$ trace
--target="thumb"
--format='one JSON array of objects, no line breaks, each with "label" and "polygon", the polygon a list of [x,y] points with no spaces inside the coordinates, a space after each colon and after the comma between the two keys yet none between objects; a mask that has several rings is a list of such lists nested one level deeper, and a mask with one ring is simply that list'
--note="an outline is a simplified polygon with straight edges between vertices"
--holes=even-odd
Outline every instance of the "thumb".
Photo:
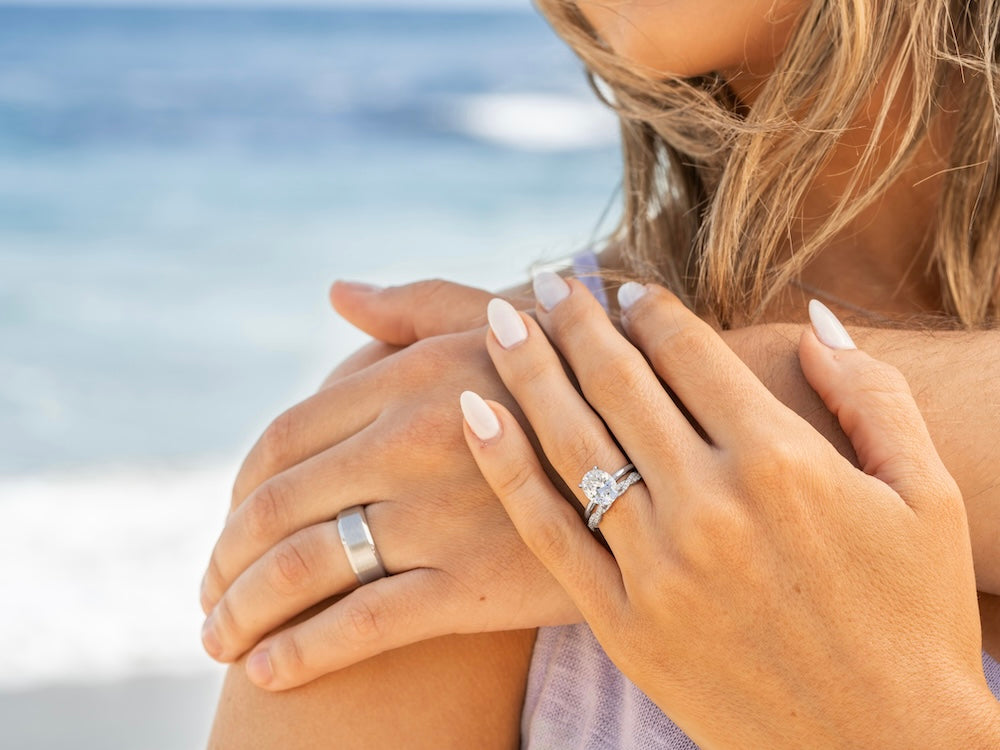
[{"label": "thumb", "polygon": [[428,337],[466,331],[486,325],[486,305],[495,295],[480,289],[435,279],[382,289],[363,284],[339,281],[335,282],[330,291],[330,301],[335,310],[351,324],[373,337],[386,343],[398,346],[406,346]]},{"label": "thumb", "polygon": [[816,299],[808,305],[813,328],[804,331],[800,341],[799,356],[804,375],[829,410],[838,418],[841,428],[852,444],[863,471],[890,486],[913,508],[922,502],[955,495],[955,485],[940,459],[904,376],[895,367],[875,359],[856,348],[850,336],[832,312]]}]

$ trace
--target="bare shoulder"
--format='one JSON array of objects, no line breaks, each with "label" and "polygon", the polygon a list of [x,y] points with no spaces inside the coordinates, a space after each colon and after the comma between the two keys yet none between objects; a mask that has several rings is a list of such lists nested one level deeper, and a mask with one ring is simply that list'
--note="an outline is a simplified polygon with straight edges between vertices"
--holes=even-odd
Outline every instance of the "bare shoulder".
[{"label": "bare shoulder", "polygon": [[255,687],[246,679],[242,660],[231,667],[227,675],[209,744],[210,750],[281,748],[415,748],[518,748],[520,719],[535,630],[448,636],[395,650],[290,691],[272,694]]}]

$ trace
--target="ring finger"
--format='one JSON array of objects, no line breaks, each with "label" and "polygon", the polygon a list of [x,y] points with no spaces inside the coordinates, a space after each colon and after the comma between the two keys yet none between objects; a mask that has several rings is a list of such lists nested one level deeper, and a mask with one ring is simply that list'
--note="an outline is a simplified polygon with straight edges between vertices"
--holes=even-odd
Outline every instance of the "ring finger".
[{"label": "ring finger", "polygon": [[[331,597],[357,588],[360,582],[349,562],[336,520],[311,525],[282,540],[253,563],[235,580],[209,614],[202,631],[202,638],[207,651],[219,661],[232,661],[258,642],[265,635],[302,612]],[[402,560],[407,556],[404,541],[391,533],[389,503],[377,502],[364,507],[370,532],[379,551],[386,550],[390,556],[386,563],[388,569],[397,572],[407,569]],[[380,540],[386,544],[384,548],[377,545]]]},{"label": "ring finger", "polygon": [[[363,462],[379,455],[379,444],[371,437],[376,433],[366,430],[272,478],[260,486],[229,517],[212,553],[202,587],[202,608],[206,613],[212,609],[232,582],[254,562],[282,540],[298,531],[333,518],[345,508],[385,496],[377,472],[364,471]],[[351,482],[345,482],[343,477],[353,477]]]},{"label": "ring finger", "polygon": [[[583,476],[595,466],[611,474],[624,467],[628,460],[612,438],[603,422],[571,384],[555,352],[534,320],[518,312],[504,300],[493,300],[488,309],[492,334],[488,339],[487,347],[499,375],[526,415],[537,435],[545,455],[585,508],[591,501],[579,486]],[[650,518],[649,496],[645,486],[639,484],[629,488],[627,502],[617,502],[600,527],[612,547],[646,525]]]}]

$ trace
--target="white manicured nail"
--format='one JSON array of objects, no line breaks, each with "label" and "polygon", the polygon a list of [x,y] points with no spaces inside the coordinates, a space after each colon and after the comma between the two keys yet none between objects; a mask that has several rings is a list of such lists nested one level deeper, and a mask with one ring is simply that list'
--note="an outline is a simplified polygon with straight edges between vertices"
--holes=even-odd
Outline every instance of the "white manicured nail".
[{"label": "white manicured nail", "polygon": [[460,397],[461,408],[465,419],[472,431],[480,440],[487,441],[496,437],[500,432],[500,424],[494,412],[484,400],[477,394],[471,391],[464,391]]},{"label": "white manicured nail", "polygon": [[810,318],[814,331],[821,342],[831,348],[840,350],[857,348],[851,337],[839,320],[829,308],[815,298],[809,301],[808,309]]},{"label": "white manicured nail", "polygon": [[570,289],[567,283],[558,274],[548,271],[543,271],[536,274],[533,278],[533,289],[535,297],[546,311],[550,311],[570,294]]},{"label": "white manicured nail", "polygon": [[527,337],[527,330],[523,320],[515,308],[505,300],[494,298],[489,303],[487,309],[487,315],[490,327],[498,341],[505,349],[509,349],[524,341]]},{"label": "white manicured nail", "polygon": [[645,285],[635,282],[630,281],[623,284],[619,289],[617,295],[619,306],[622,312],[626,312],[640,299],[647,293],[647,289]]}]

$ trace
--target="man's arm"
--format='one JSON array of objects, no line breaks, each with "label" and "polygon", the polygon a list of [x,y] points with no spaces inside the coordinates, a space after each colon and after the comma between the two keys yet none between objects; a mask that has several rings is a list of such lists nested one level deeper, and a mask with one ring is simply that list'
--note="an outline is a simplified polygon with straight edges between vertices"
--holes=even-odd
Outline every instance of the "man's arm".
[{"label": "man's arm", "polygon": [[[1000,330],[935,332],[848,326],[854,340],[874,357],[893,364],[905,374],[941,456],[962,490],[968,514],[979,590],[1000,595],[1000,457]],[[365,332],[403,347],[421,338],[482,326],[486,303],[493,295],[481,290],[440,281],[429,281],[363,294],[340,284],[330,294],[336,310]],[[766,324],[725,332],[723,337],[775,395],[816,427],[847,456],[851,448],[833,418],[803,378],[796,351],[802,326],[797,324]],[[505,293],[519,308],[532,305],[526,287]]]},{"label": "man's arm", "polygon": [[[876,358],[894,365],[905,375],[943,461],[962,491],[968,516],[979,590],[990,593],[1000,593],[1000,455],[1000,331],[941,331],[935,332],[849,327],[850,334],[859,347]],[[773,393],[831,440],[846,456],[854,457],[835,420],[803,378],[797,352],[801,326],[792,324],[769,324],[727,332],[723,337]]]}]

